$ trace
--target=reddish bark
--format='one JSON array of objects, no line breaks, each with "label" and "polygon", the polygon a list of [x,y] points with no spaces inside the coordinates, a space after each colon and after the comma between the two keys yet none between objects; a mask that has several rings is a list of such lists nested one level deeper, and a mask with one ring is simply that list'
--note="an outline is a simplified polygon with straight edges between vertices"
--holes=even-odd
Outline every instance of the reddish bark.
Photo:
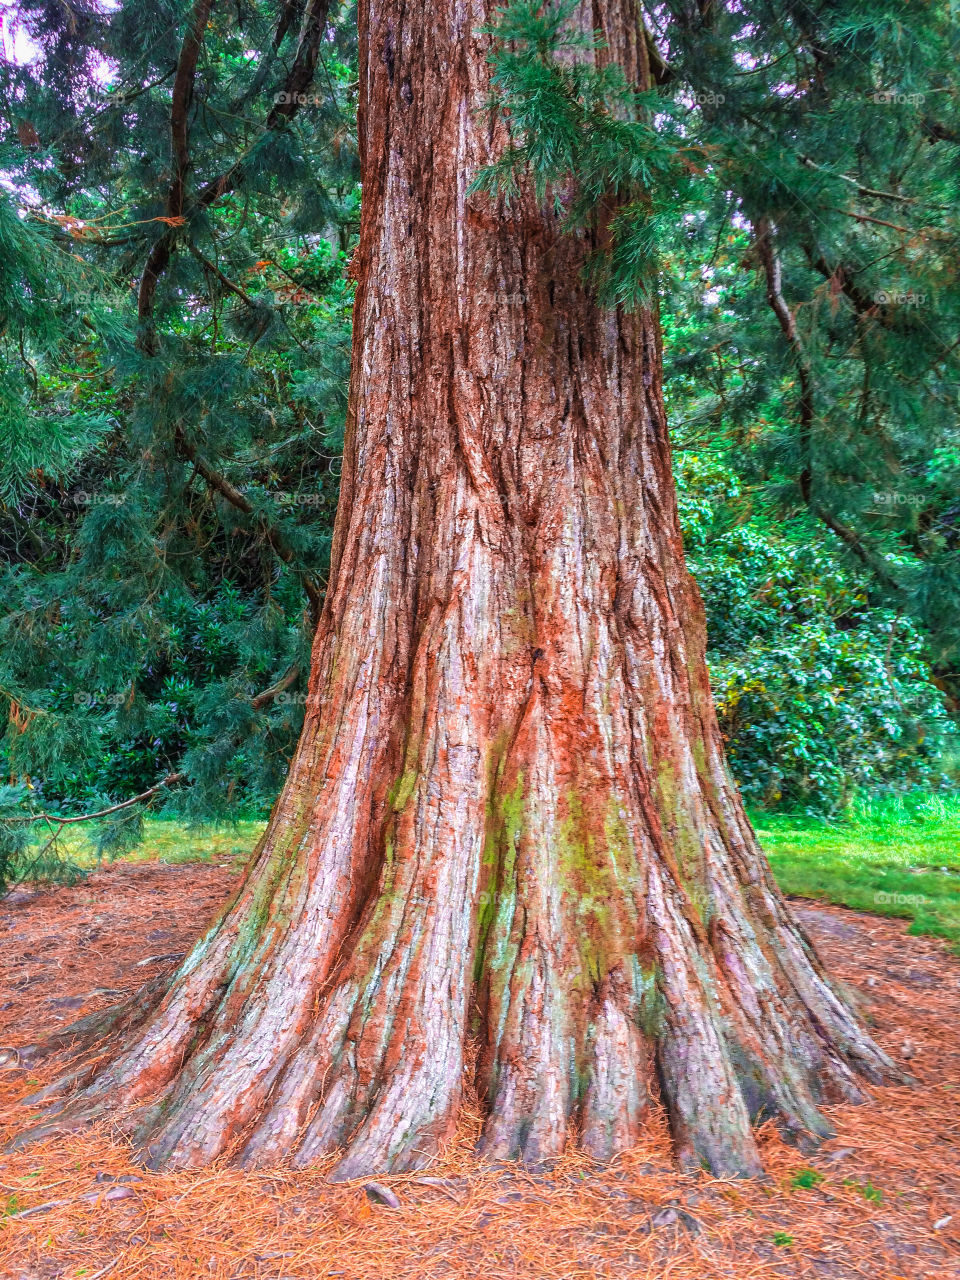
[{"label": "reddish bark", "polygon": [[[835,991],[773,881],[728,774],[708,687],[702,605],[683,560],[660,383],[659,336],[653,315],[602,312],[582,281],[590,237],[563,234],[553,211],[529,196],[501,210],[469,195],[469,184],[504,141],[480,108],[487,89],[487,4],[361,0],[360,130],[364,191],[349,426],[330,584],[316,639],[306,726],[288,780],[235,902],[181,968],[160,1005],[127,1031],[126,1041],[69,1106],[76,1117],[141,1103],[136,1130],[152,1161],[193,1167],[228,1152],[243,1162],[310,1161],[341,1148],[338,1176],[423,1165],[452,1130],[460,1102],[468,1037],[480,1038],[479,1076],[487,1113],[482,1150],[491,1157],[551,1158],[563,1148],[572,1122],[588,1150],[604,1158],[634,1142],[655,1094],[669,1110],[680,1158],[721,1171],[758,1171],[751,1121],[769,1115],[800,1137],[828,1131],[816,1105],[824,1098],[861,1098],[857,1076],[878,1080],[894,1072]],[[633,0],[598,0],[588,14],[629,76],[645,77],[645,44]]]}]

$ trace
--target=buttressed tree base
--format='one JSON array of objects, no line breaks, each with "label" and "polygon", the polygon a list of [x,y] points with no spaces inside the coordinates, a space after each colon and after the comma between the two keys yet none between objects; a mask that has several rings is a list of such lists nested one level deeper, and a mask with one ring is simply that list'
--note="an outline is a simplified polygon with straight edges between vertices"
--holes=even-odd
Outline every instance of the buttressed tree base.
[{"label": "buttressed tree base", "polygon": [[[538,1161],[557,1156],[573,1131],[590,1154],[605,1159],[635,1143],[654,1105],[667,1108],[681,1161],[727,1174],[760,1170],[752,1123],[770,1116],[800,1140],[829,1133],[819,1103],[863,1098],[860,1081],[898,1078],[836,991],[773,880],[728,772],[707,681],[703,608],[685,565],[676,513],[655,314],[601,309],[584,281],[583,266],[603,232],[568,234],[551,203],[528,193],[506,203],[470,194],[471,181],[498,156],[505,137],[483,106],[489,80],[489,2],[360,0],[360,123],[363,195],[349,421],[329,587],[315,642],[307,719],[288,780],[234,900],[161,994],[120,1011],[106,1052],[80,1070],[64,1114],[73,1122],[122,1111],[150,1164],[195,1167],[229,1153],[242,1164],[309,1163],[338,1150],[337,1177],[424,1166],[454,1129],[473,1041],[485,1114],[482,1155]],[[641,20],[633,0],[601,0],[583,14],[634,84],[648,76]]]}]

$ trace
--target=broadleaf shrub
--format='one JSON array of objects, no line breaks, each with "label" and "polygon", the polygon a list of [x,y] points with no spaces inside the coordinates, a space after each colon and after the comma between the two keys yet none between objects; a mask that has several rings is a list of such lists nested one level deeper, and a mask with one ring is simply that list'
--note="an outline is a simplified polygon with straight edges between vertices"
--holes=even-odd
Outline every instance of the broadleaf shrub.
[{"label": "broadleaf shrub", "polygon": [[708,659],[719,718],[734,773],[749,803],[836,813],[861,793],[953,783],[955,771],[956,726],[932,680],[929,661],[918,629],[890,608],[872,605],[867,585],[826,535],[813,536],[806,524],[778,525],[744,503],[738,479],[713,455],[685,454],[677,461],[681,514],[690,565],[703,595],[708,621]]}]

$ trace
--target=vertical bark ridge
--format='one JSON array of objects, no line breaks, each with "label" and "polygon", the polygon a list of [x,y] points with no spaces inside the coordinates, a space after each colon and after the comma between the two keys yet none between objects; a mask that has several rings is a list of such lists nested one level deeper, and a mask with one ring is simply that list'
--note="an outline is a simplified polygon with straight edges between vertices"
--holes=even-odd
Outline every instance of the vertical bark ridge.
[{"label": "vertical bark ridge", "polygon": [[642,991],[637,989],[634,961],[629,970],[622,968],[612,971],[598,985],[590,1020],[587,1042],[587,1067],[580,1119],[582,1147],[596,1159],[604,1161],[636,1144],[641,1135],[651,1100],[650,1087],[653,1077],[652,1046],[640,1027],[643,1014]]}]

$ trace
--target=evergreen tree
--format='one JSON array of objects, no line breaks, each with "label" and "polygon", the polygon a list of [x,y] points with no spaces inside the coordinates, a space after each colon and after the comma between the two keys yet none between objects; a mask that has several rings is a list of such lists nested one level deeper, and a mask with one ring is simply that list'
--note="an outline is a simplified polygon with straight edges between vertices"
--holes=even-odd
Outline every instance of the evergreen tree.
[{"label": "evergreen tree", "polygon": [[[7,190],[0,193],[4,379],[0,460],[4,560],[0,681],[9,711],[3,748],[11,784],[2,794],[7,853],[23,848],[24,816],[105,809],[143,792],[198,818],[272,803],[300,728],[312,630],[322,601],[342,441],[353,285],[344,276],[359,213],[353,112],[355,31],[348,10],[334,26],[325,4],[124,4],[111,11],[27,0],[14,16],[23,56],[4,65],[0,96],[10,128],[3,145]],[[102,848],[119,848],[136,837],[140,805],[117,809],[98,833]],[[56,821],[43,847],[48,861],[57,854]]]}]

